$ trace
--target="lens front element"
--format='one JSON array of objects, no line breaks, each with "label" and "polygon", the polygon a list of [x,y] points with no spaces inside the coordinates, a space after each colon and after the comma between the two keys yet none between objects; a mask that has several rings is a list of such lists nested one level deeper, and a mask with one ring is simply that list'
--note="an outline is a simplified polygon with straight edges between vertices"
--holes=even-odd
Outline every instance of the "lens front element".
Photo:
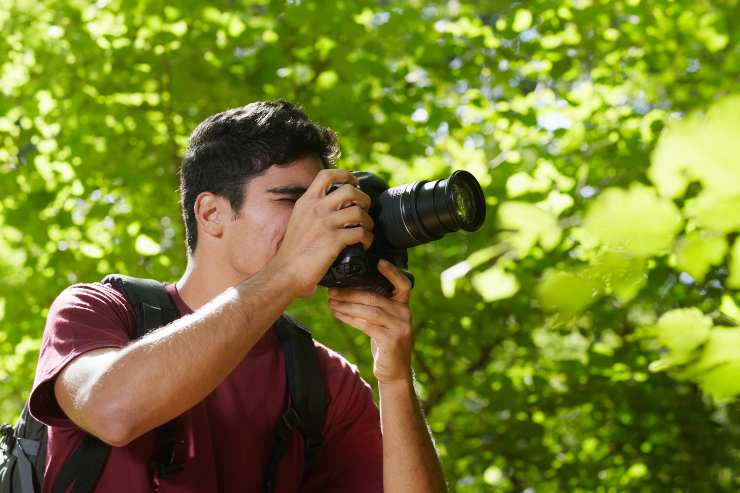
[{"label": "lens front element", "polygon": [[451,202],[459,227],[467,231],[475,231],[481,226],[485,217],[485,203],[481,187],[472,175],[463,171],[456,171],[447,181],[447,186],[450,190]]},{"label": "lens front element", "polygon": [[442,238],[445,234],[459,230],[474,231],[481,227],[485,218],[485,200],[482,189],[473,175],[465,171],[457,170],[447,179],[411,183],[386,190],[378,199],[379,219],[376,224],[389,244],[397,248],[406,248],[436,240]]}]

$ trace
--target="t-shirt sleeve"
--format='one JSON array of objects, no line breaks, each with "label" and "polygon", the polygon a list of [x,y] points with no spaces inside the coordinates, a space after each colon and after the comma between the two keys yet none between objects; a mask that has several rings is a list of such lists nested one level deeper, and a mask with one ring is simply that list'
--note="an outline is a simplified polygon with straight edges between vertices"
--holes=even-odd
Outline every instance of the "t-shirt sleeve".
[{"label": "t-shirt sleeve", "polygon": [[323,442],[313,470],[304,484],[303,492],[336,492],[371,493],[382,492],[382,440],[379,411],[373,400],[372,389],[361,377],[355,366],[350,364],[339,354],[317,343],[318,352],[330,396],[330,401],[323,430]]},{"label": "t-shirt sleeve", "polygon": [[29,400],[30,413],[37,419],[50,426],[72,426],[71,422],[57,403],[54,391],[54,380],[61,370],[74,359],[84,353],[106,347],[120,348],[127,345],[134,330],[134,321],[132,315],[132,309],[122,294],[108,285],[100,283],[75,284],[62,291],[52,304],[49,310],[43,335],[34,383]]}]

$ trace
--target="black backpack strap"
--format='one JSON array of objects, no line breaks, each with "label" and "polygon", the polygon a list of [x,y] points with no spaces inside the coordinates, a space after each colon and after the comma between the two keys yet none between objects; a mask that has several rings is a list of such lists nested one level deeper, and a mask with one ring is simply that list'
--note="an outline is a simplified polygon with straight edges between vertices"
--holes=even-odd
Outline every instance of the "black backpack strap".
[{"label": "black backpack strap", "polygon": [[82,442],[68,459],[53,486],[52,493],[64,493],[70,485],[74,482],[72,493],[88,493],[93,491],[104,465],[110,450],[109,446],[92,435],[86,434]]},{"label": "black backpack strap", "polygon": [[291,433],[297,431],[303,433],[304,443],[304,479],[312,470],[318,452],[322,444],[322,431],[329,399],[320,369],[318,357],[310,332],[300,322],[286,315],[282,315],[277,322],[276,332],[284,353],[288,389],[292,405],[282,415],[277,425],[273,447],[267,464],[263,491],[267,493],[272,492],[276,485],[277,468],[281,458],[286,454]]},{"label": "black backpack strap", "polygon": [[167,293],[162,283],[156,280],[136,278],[120,274],[112,274],[105,277],[101,282],[109,284],[123,292],[134,310],[136,325],[136,339],[153,330],[166,325],[180,317],[178,310]]},{"label": "black backpack strap", "polygon": [[[112,274],[105,277],[102,281],[111,285],[124,293],[127,299],[134,309],[136,325],[136,338],[141,337],[147,333],[170,323],[180,317],[179,311],[167,293],[162,283],[157,280],[137,278],[119,274]],[[155,429],[156,451],[155,456],[150,463],[150,467],[160,478],[168,476],[181,470],[184,464],[175,463],[175,447],[185,442],[177,436],[177,420],[172,420]]]},{"label": "black backpack strap", "polygon": [[[134,338],[138,338],[153,330],[168,324],[181,316],[161,282],[149,279],[141,279],[119,274],[112,274],[105,277],[102,282],[110,285],[124,294],[133,309],[136,326]],[[63,493],[74,482],[72,493],[89,493],[93,491],[109,453],[111,447],[88,433],[81,443],[65,463],[53,486],[52,493]],[[177,423],[173,420],[156,429],[157,452],[151,465],[161,477],[181,469],[181,465],[173,463],[175,445],[181,442],[174,438]]]}]

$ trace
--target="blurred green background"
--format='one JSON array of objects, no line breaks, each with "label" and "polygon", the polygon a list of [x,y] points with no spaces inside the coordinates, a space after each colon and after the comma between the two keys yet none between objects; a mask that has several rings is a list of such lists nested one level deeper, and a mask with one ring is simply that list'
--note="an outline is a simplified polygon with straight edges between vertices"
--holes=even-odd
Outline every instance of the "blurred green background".
[{"label": "blurred green background", "polygon": [[[375,171],[395,185],[421,179],[442,178],[455,169],[468,169],[482,182],[488,199],[488,221],[478,233],[454,235],[410,250],[410,268],[418,278],[412,301],[416,338],[414,364],[420,393],[452,491],[571,492],[727,492],[740,490],[740,12],[738,0],[416,1],[105,1],[3,1],[0,16],[0,421],[14,420],[30,389],[48,305],[68,284],[95,281],[114,271],[174,282],[186,262],[175,175],[190,131],[208,115],[256,100],[282,98],[301,104],[312,118],[338,131],[344,152],[340,167]],[[373,383],[368,340],[330,317],[324,293],[290,308],[313,329],[317,338],[350,358]]]}]

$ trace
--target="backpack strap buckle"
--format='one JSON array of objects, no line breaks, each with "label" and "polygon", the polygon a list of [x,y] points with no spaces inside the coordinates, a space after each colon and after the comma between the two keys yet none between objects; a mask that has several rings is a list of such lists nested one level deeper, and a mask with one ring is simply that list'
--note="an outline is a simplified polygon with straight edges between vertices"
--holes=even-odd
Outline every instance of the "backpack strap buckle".
[{"label": "backpack strap buckle", "polygon": [[15,441],[15,432],[12,426],[8,424],[3,424],[0,428],[0,449],[6,452],[6,454],[13,450]]}]

